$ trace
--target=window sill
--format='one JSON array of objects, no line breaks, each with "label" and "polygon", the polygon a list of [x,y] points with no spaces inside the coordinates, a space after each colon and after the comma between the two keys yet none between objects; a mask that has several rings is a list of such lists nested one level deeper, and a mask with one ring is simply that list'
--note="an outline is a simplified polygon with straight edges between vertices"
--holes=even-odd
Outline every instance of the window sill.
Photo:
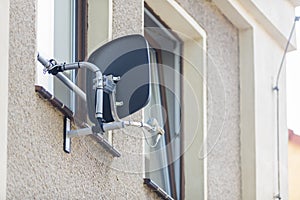
[{"label": "window sill", "polygon": [[144,178],[144,184],[157,194],[157,195],[163,199],[168,200],[175,200],[169,195],[161,188],[154,182],[150,179],[148,178]]},{"label": "window sill", "polygon": [[45,99],[46,100],[55,108],[61,112],[61,113],[72,121],[73,121],[73,117],[74,115],[72,111],[59,100],[53,95],[44,88],[42,86],[36,85],[35,86],[35,90],[41,98]]}]

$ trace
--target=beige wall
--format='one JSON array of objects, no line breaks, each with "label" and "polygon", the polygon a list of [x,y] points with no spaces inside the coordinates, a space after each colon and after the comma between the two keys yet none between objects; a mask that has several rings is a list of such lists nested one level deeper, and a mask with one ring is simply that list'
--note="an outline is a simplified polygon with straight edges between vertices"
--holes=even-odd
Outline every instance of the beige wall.
[{"label": "beige wall", "polygon": [[238,57],[239,53],[238,48],[238,30],[230,23],[213,3],[206,1],[178,1],[185,8],[206,32],[207,38],[207,47],[206,51],[207,61],[207,74],[205,75],[207,94],[207,138],[204,138],[204,141],[207,145],[207,154],[203,154],[201,147],[198,147],[198,153],[194,159],[207,158],[207,199],[241,199],[241,182],[240,159],[239,99],[239,62]]},{"label": "beige wall", "polygon": [[[215,3],[239,30],[240,48],[240,81],[241,85],[240,89],[241,95],[241,154],[242,188],[242,195],[243,199],[271,199],[278,194],[277,185],[277,176],[278,172],[276,156],[277,147],[276,134],[276,93],[271,89],[274,87],[276,76],[287,40],[290,29],[285,27],[292,27],[294,19],[293,15],[294,13],[293,5],[286,1],[281,1],[272,7],[272,12],[269,11],[271,7],[260,3],[258,7],[253,5],[249,7],[249,1],[230,1],[214,0]],[[288,200],[287,187],[287,140],[286,115],[285,71],[284,67],[279,81],[280,95],[280,114],[279,128],[280,136],[280,173],[281,197]],[[283,14],[285,17],[278,17],[272,16],[274,12]],[[283,27],[279,24],[285,24]]]},{"label": "beige wall", "polygon": [[[275,150],[275,135],[275,96],[271,88],[284,47],[282,37],[286,36],[286,31],[280,31],[276,34],[272,34],[256,21],[256,16],[252,16],[240,3],[224,1],[190,1],[178,0],[179,4],[203,27],[207,34],[207,59],[208,69],[207,73],[208,93],[212,95],[208,99],[208,137],[206,141],[209,150],[207,172],[207,199],[273,199],[276,181]],[[142,133],[137,129],[133,128],[114,133],[114,145],[123,155],[119,158],[113,158],[89,137],[76,138],[72,140],[72,154],[65,154],[62,149],[63,117],[46,102],[37,96],[34,90],[36,62],[36,0],[10,0],[9,28],[10,38],[7,40],[8,34],[0,39],[9,42],[8,108],[7,155],[7,199],[96,199],[156,199],[155,195],[142,185],[143,156]],[[113,0],[112,38],[134,33],[143,33],[143,0]],[[287,189],[286,156],[287,137],[282,135],[282,198],[287,199]],[[281,131],[285,131],[285,75],[283,71],[281,82]],[[1,1],[1,20],[8,18],[7,1]],[[5,176],[5,149],[5,144],[1,156],[1,175]],[[5,95],[7,77],[3,71],[0,80]],[[5,115],[1,115],[0,123],[5,137]],[[2,178],[0,195],[5,196],[5,182]],[[140,112],[130,118],[142,120],[142,113]],[[1,104],[0,111],[5,110],[5,99]],[[1,59],[7,57],[6,51],[0,53]]]},{"label": "beige wall", "polygon": [[[254,0],[244,0],[239,2],[254,18],[258,18],[260,22],[259,24],[263,25],[263,29],[270,34],[276,36],[277,39],[276,42],[281,45],[286,45],[286,39],[289,35],[292,24],[294,17],[294,6],[291,1],[278,1],[270,6],[268,1]],[[295,47],[295,38],[293,38],[291,42],[291,49]]]},{"label": "beige wall", "polygon": [[[91,139],[87,137],[72,139],[72,153],[68,155],[62,151],[62,116],[50,106],[36,95],[34,90],[36,39],[35,35],[36,29],[34,21],[29,19],[36,19],[35,1],[22,2],[17,0],[13,0],[10,5],[11,13],[10,19],[11,27],[10,51],[9,92],[9,120],[8,155],[8,186],[7,190],[9,198],[28,198],[32,197],[41,198],[88,198],[101,197],[118,198],[116,197],[143,199],[156,197],[145,188],[142,183],[143,162],[141,133],[134,128],[124,132],[120,131],[114,134],[114,141],[116,148],[120,150],[122,154],[121,158],[113,158]],[[232,116],[237,116],[239,105],[237,101],[238,97],[238,83],[234,80],[238,80],[237,55],[237,31],[222,15],[214,5],[204,2],[189,5],[185,2],[181,2],[186,10],[200,23],[209,34],[209,51],[208,55],[213,57],[214,62],[229,62],[220,69],[225,73],[229,70],[231,74],[227,77],[236,77],[225,80],[226,84],[231,86],[237,95],[227,103],[232,112]],[[221,174],[220,168],[214,168],[218,166],[225,170],[227,179],[231,179],[237,189],[228,194],[228,198],[239,198],[239,159],[235,152],[239,152],[238,143],[238,119],[234,117],[218,142],[217,149],[231,139],[236,148],[232,150],[233,154],[221,159],[222,155],[218,149],[210,155],[209,178],[210,198],[218,197],[228,188],[221,178],[216,176]],[[113,1],[112,37],[116,38],[126,34],[143,32],[143,1],[135,0],[125,2],[118,0]],[[212,192],[223,183],[225,188],[218,193]],[[228,49],[227,54],[221,55],[219,44],[224,49]],[[141,119],[141,113],[137,113],[130,118]],[[217,33],[222,30],[227,33],[220,38]],[[225,161],[232,164],[225,168],[221,167]],[[206,10],[201,16],[197,13],[197,9]],[[25,72],[22,63],[28,63]],[[210,71],[210,78],[214,78],[213,71]],[[230,129],[231,137],[225,137]],[[210,59],[210,66],[216,67]],[[211,138],[211,143],[214,143],[216,138]],[[24,19],[28,23],[23,23]],[[235,176],[231,176],[232,171]]]},{"label": "beige wall", "polygon": [[[114,159],[99,146],[89,138],[74,138],[72,144],[72,152],[69,156],[62,151],[62,116],[50,106],[36,95],[34,91],[35,57],[35,22],[24,24],[21,20],[34,19],[36,14],[34,1],[23,2],[15,0],[11,2],[11,20],[10,61],[9,115],[8,162],[8,198],[26,197],[49,198],[83,198],[104,197],[115,198],[119,197],[128,198],[147,198],[146,195],[155,196],[143,187],[142,180],[143,164],[141,135],[135,128],[125,132],[120,131],[114,134],[114,142],[117,148],[123,153],[121,158]],[[189,5],[185,2],[181,2],[186,10],[202,25],[209,35],[208,43],[209,47],[208,54],[215,61],[209,60],[209,66],[215,70],[220,70],[225,73],[229,70],[231,74],[226,76],[232,78],[226,79],[225,84],[230,85],[236,94],[227,104],[232,112],[232,116],[238,115],[238,90],[237,45],[237,31],[222,15],[214,5],[204,2]],[[227,194],[230,199],[239,198],[239,159],[236,152],[239,152],[238,143],[238,119],[234,117],[229,126],[224,131],[215,149],[209,158],[209,198],[217,198],[231,186],[224,183],[224,179],[230,179],[237,189]],[[143,33],[143,3],[139,0],[125,2],[116,0],[113,3],[112,34],[113,38],[132,33]],[[222,158],[221,147],[227,142],[232,143],[235,149],[231,149],[233,154]],[[229,61],[227,64],[217,69],[213,62],[221,63]],[[29,63],[26,69],[26,73],[23,72],[24,68],[20,67],[23,62]],[[227,54],[221,55],[219,44],[223,49],[228,49]],[[209,79],[214,80],[214,71],[210,71]],[[197,13],[197,9],[206,10],[201,16]],[[131,118],[141,119],[141,113],[138,113]],[[208,142],[212,143],[216,142],[216,137],[212,137]],[[222,29],[225,34],[220,38],[218,34]],[[225,102],[218,102],[214,105],[218,107]],[[214,192],[214,188],[219,188],[219,193]],[[223,162],[232,163],[225,167]],[[226,177],[221,170],[221,168],[225,170]],[[230,129],[231,136],[227,137]],[[22,85],[16,84],[20,82],[24,83]],[[219,134],[218,129],[214,134]],[[139,137],[131,137],[135,134]],[[220,189],[220,184],[224,184]],[[17,37],[21,35],[25,37]]]},{"label": "beige wall", "polygon": [[1,67],[0,80],[0,90],[1,94],[0,103],[0,125],[1,129],[0,134],[0,173],[0,199],[6,199],[6,181],[7,175],[6,177],[7,167],[7,122],[8,118],[7,114],[8,104],[8,70],[9,64],[8,66],[9,35],[9,0],[4,0],[0,2],[0,18],[1,30],[0,45],[1,43],[0,52]]},{"label": "beige wall", "polygon": [[[142,173],[143,163],[142,148],[142,135],[134,128],[125,133],[115,134],[114,141],[116,148],[122,152],[122,158],[114,158],[103,150],[101,146],[88,137],[72,139],[72,154],[65,154],[62,148],[63,116],[46,102],[37,96],[34,90],[36,58],[36,28],[35,24],[36,14],[36,0],[23,1],[19,0],[10,0],[10,8],[9,75],[8,130],[7,199],[135,199],[155,199],[154,193],[150,193],[148,188],[144,187]],[[114,31],[113,36],[115,37],[131,33],[142,33],[143,5],[142,1],[123,1],[115,0],[113,4],[114,15],[113,22]],[[141,118],[141,112],[134,117]],[[124,15],[128,18],[124,21]]]},{"label": "beige wall", "polygon": [[[193,37],[194,41],[190,45],[191,49],[184,47],[183,54],[184,63],[183,74],[184,96],[183,100],[184,116],[184,152],[186,199],[241,199],[240,155],[239,116],[239,84],[238,39],[238,30],[225,18],[217,7],[213,3],[205,1],[198,1],[188,2],[179,0],[178,3],[201,27],[205,31],[205,35],[199,35],[194,38],[192,33],[187,33],[189,29],[180,24],[181,20],[174,14],[169,11],[162,14],[158,13],[162,20],[177,32],[180,37],[186,33],[189,37]],[[153,10],[167,10],[166,3],[154,1],[147,1],[148,5],[157,5]],[[199,48],[204,48],[206,60],[200,66],[196,65],[198,59],[203,58],[201,54],[203,49],[199,50]],[[205,36],[205,45],[196,44],[196,40]],[[207,99],[204,100],[200,97],[207,92]],[[207,145],[208,154],[205,153],[204,145]],[[207,110],[208,115],[204,117],[202,113]],[[172,23],[172,19],[176,19],[176,26]],[[206,129],[203,127],[208,126],[208,132],[203,133]],[[203,92],[202,84],[207,91]],[[203,101],[208,104],[203,105]],[[205,163],[207,159],[207,168]],[[184,43],[187,47],[189,44]],[[209,119],[204,122],[205,118]],[[207,66],[203,65],[207,62]],[[203,69],[207,68],[207,72]]]}]

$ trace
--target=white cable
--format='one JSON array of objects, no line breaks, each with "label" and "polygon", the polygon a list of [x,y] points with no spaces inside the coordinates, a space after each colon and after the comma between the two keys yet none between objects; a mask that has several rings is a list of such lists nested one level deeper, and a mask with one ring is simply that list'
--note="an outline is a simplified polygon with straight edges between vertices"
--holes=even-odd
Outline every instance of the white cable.
[{"label": "white cable", "polygon": [[157,146],[160,139],[161,134],[160,136],[160,134],[157,136],[156,141],[154,144],[150,144],[144,131],[143,132],[146,143],[149,147],[154,148]]}]

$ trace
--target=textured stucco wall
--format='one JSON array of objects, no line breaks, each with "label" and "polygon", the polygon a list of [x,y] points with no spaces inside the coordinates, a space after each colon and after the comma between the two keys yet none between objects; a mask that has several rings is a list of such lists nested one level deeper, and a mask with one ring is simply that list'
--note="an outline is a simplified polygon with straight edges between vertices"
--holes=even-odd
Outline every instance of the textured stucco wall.
[{"label": "textured stucco wall", "polygon": [[236,200],[241,199],[241,180],[240,157],[240,130],[239,125],[240,121],[239,110],[240,105],[239,94],[239,44],[238,31],[211,1],[200,0],[190,1],[178,0],[178,2],[202,27],[207,32],[207,78],[208,106],[207,110],[208,114],[208,129],[207,138],[208,152],[207,159],[208,199],[225,199]]},{"label": "textured stucco wall", "polygon": [[[240,78],[241,82],[240,86],[241,100],[241,135],[242,191],[243,199],[274,199],[274,195],[278,194],[277,181],[278,173],[276,123],[276,93],[273,89],[278,70],[294,19],[294,9],[289,1],[280,1],[278,4],[270,6],[266,2],[258,1],[243,1],[237,2],[233,1],[213,0],[222,11],[240,30],[239,34],[240,40]],[[280,168],[280,175],[281,199],[288,199],[287,162],[287,142],[288,144],[286,121],[286,81],[285,66],[283,66],[279,81],[279,86],[280,90],[279,95],[279,128]],[[290,46],[292,50],[294,42],[292,38]],[[255,4],[258,6],[252,7],[248,4]],[[281,18],[274,13],[281,13]]]},{"label": "textured stucco wall", "polygon": [[[25,1],[17,0],[10,0],[10,26],[9,77],[8,134],[7,199],[145,199],[157,197],[144,186],[141,172],[143,168],[142,143],[142,135],[135,129],[130,129],[125,132],[119,132],[115,134],[114,141],[116,148],[122,152],[122,158],[113,158],[89,137],[78,138],[72,139],[72,154],[65,154],[62,149],[63,118],[58,111],[54,110],[49,104],[38,97],[34,90],[36,59],[36,0]],[[130,33],[141,33],[143,25],[142,20],[142,1],[133,0],[125,1],[115,0],[113,4],[114,15],[113,20],[114,37]],[[141,112],[133,117],[141,119]],[[128,19],[124,20],[125,15]]]},{"label": "textured stucco wall", "polygon": [[144,12],[143,14],[144,8],[143,10],[144,5],[142,0],[134,0],[126,1],[126,3],[122,0],[113,0],[113,22],[112,29],[113,39],[119,37],[129,34],[143,34],[143,18]]},{"label": "textured stucco wall", "polygon": [[[157,197],[142,185],[143,158],[142,133],[134,128],[114,133],[114,144],[122,153],[122,158],[113,158],[89,137],[75,138],[72,142],[72,154],[65,154],[62,149],[63,116],[40,98],[34,92],[36,56],[36,1],[10,0],[9,78],[8,133],[7,199],[140,199],[152,199]],[[208,144],[212,147],[218,137],[217,143],[208,157],[208,189],[209,199],[240,199],[239,121],[238,46],[237,31],[212,3],[204,1],[195,1],[191,2],[180,0],[179,2],[201,25],[207,31],[208,57],[208,84],[211,90],[218,92],[229,98],[224,102],[215,97],[210,99],[208,108],[209,116],[216,124],[224,123],[223,116],[218,112],[226,110],[226,117],[221,136],[217,137],[221,130],[213,130],[214,126],[210,126]],[[113,0],[113,38],[132,33],[143,33],[143,2],[139,0],[124,1],[120,0]],[[224,85],[214,85],[218,83],[215,69],[222,78]],[[141,111],[130,118],[136,119],[142,119]]]}]

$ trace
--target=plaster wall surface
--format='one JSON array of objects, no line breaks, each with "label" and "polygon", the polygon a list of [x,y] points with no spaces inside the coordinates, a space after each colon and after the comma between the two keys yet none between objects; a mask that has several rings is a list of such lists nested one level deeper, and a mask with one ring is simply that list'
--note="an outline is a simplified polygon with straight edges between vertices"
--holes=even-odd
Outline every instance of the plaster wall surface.
[{"label": "plaster wall surface", "polygon": [[[142,144],[142,134],[135,129],[130,129],[126,132],[115,134],[114,141],[115,147],[122,152],[122,158],[114,158],[93,140],[89,137],[76,138],[72,139],[72,154],[63,153],[63,141],[62,137],[63,131],[63,116],[35,93],[34,88],[35,81],[36,51],[36,1],[10,0],[10,18],[9,63],[9,90],[8,113],[8,134],[7,199],[156,199],[156,195],[143,185],[142,172],[143,167]],[[117,0],[113,2],[114,16],[114,37],[131,33],[142,33],[142,10],[143,2],[134,0],[125,2]],[[138,113],[134,117],[140,119],[142,113]],[[124,20],[124,16],[128,16],[128,20]]]},{"label": "plaster wall surface", "polygon": [[206,31],[207,37],[207,76],[206,74],[207,94],[208,129],[206,141],[207,143],[207,182],[208,192],[207,199],[227,199],[236,200],[241,199],[241,171],[240,148],[240,130],[239,126],[240,122],[240,114],[239,68],[239,42],[238,31],[234,26],[220,11],[215,4],[210,1],[199,0],[195,1],[189,1],[177,0],[180,4],[200,25]]},{"label": "plaster wall surface", "polygon": [[[274,28],[264,25],[266,24],[263,25],[267,32],[274,34],[274,31],[273,33],[271,32],[275,30],[277,31],[285,37],[288,38],[294,19],[295,16],[294,9],[295,6],[289,1],[279,1],[274,4],[273,3],[271,7],[267,1],[252,0],[250,1],[244,1],[244,7],[247,8],[251,7],[252,5],[256,8],[258,9],[259,13],[256,17],[259,24],[262,24],[262,22],[268,21]],[[294,36],[291,40],[291,45],[289,46],[295,48],[296,46],[296,39]],[[259,16],[262,16],[267,19],[260,19]],[[286,43],[283,39],[283,41],[282,46]],[[251,12],[255,12],[250,9],[248,10]],[[284,13],[285,14],[280,14],[280,13]]]},{"label": "plaster wall surface", "polygon": [[143,34],[143,30],[144,22],[143,24],[144,6],[143,1],[139,0],[131,0],[124,3],[124,1],[120,0],[114,0],[113,9],[113,22],[112,31],[113,39],[130,34]]},{"label": "plaster wall surface", "polygon": [[[65,154],[62,149],[63,117],[46,102],[37,96],[34,90],[36,59],[36,5],[34,0],[27,1],[11,0],[10,5],[9,76],[8,129],[7,198],[12,199],[26,198],[49,199],[156,199],[155,195],[142,185],[143,159],[142,133],[137,129],[132,128],[125,131],[115,131],[114,136],[114,143],[116,148],[122,152],[122,158],[113,158],[89,137],[78,138],[72,139],[72,154]],[[178,0],[181,5],[197,20],[207,33],[208,76],[207,74],[208,93],[212,96],[208,99],[208,116],[210,120],[208,126],[208,146],[211,150],[208,156],[208,199],[240,199],[240,185],[239,102],[238,38],[238,34],[236,29],[222,14],[213,3],[206,1],[194,1],[190,2]],[[134,33],[143,33],[143,2],[139,0],[133,0],[127,1],[113,0],[112,38]],[[142,113],[138,111],[131,119],[142,120]]]},{"label": "plaster wall surface", "polygon": [[[151,199],[157,197],[142,185],[143,162],[142,151],[142,133],[136,129],[131,129],[114,133],[114,142],[117,149],[121,150],[122,158],[114,159],[89,137],[72,139],[72,154],[65,154],[62,149],[63,116],[40,98],[34,92],[36,57],[36,0],[10,0],[9,27],[9,60],[8,91],[7,192],[7,199],[84,199]],[[176,0],[207,32],[207,48],[208,68],[207,72],[208,100],[208,158],[208,199],[241,199],[240,118],[239,52],[238,31],[222,13],[212,1],[197,0],[193,1]],[[255,188],[253,193],[256,199],[271,199],[276,189],[276,178],[275,153],[276,148],[275,140],[269,138],[275,138],[275,96],[272,90],[273,83],[283,50],[282,38],[264,30],[264,26],[240,5],[236,5],[253,29],[253,53],[253,67],[249,88],[253,93],[251,103],[245,105],[253,108],[255,123],[245,129],[256,136],[248,135],[253,143],[252,149],[254,160],[253,165],[255,177],[251,183]],[[131,33],[143,33],[143,2],[139,0],[113,0],[112,37],[116,38]],[[285,23],[287,19],[278,18],[264,3],[253,1],[271,21],[275,22],[275,29],[284,24],[285,30],[289,23]],[[285,80],[281,78],[280,115],[285,116]],[[281,155],[282,161],[282,177],[287,177],[286,166],[286,151],[282,150]],[[287,135],[281,135],[281,146],[287,146]],[[284,116],[280,125],[280,132],[286,132]],[[130,118],[139,120],[142,118],[142,113],[140,112]],[[282,189],[287,192],[286,186],[287,180],[282,178]],[[284,2],[284,10],[290,10],[291,6]],[[282,196],[286,199],[288,195],[284,192]],[[286,31],[280,30],[285,36]],[[285,71],[280,77],[285,77]]]},{"label": "plaster wall surface", "polygon": [[[277,192],[277,173],[277,132],[276,128],[277,124],[276,114],[276,93],[272,88],[274,87],[277,74],[283,53],[283,48],[279,46],[269,34],[260,27],[258,25],[254,32],[254,43],[256,51],[254,55],[255,59],[255,84],[256,92],[255,99],[256,127],[255,131],[256,143],[255,151],[256,157],[256,171],[257,199],[268,199],[273,197]],[[284,199],[288,199],[287,176],[288,178],[287,167],[287,151],[288,139],[286,117],[286,75],[285,68],[283,68],[280,76],[279,83],[279,137],[280,159],[280,167],[281,197]]]},{"label": "plaster wall surface", "polygon": [[[126,131],[117,131],[114,135],[114,143],[116,148],[122,152],[122,158],[113,158],[89,137],[72,139],[72,154],[65,154],[62,149],[63,116],[40,98],[34,92],[36,56],[36,5],[34,1],[11,0],[10,5],[9,75],[8,132],[7,199],[33,199],[95,199],[152,199],[157,197],[142,185],[143,160],[142,150],[142,135],[139,130],[133,128]],[[239,154],[240,150],[239,137],[239,80],[238,57],[238,31],[222,14],[213,3],[206,1],[196,1],[190,2],[178,0],[181,5],[192,15],[207,32],[207,47],[208,65],[207,84],[209,96],[208,103],[208,137],[207,141],[209,150],[208,159],[208,199],[240,199],[240,161]],[[116,38],[127,34],[143,32],[143,2],[139,0],[124,1],[113,0],[113,14],[112,37]],[[140,120],[142,115],[140,111],[130,118]]]},{"label": "plaster wall surface", "polygon": [[[246,6],[251,1],[246,1],[241,2],[235,1],[225,1],[213,0],[226,16],[239,28],[240,46],[240,78],[241,84],[240,88],[241,96],[241,136],[242,176],[242,195],[243,199],[271,199],[278,194],[277,182],[278,180],[277,153],[276,93],[273,89],[280,64],[284,51],[291,26],[294,20],[294,9],[288,1],[278,2],[270,11],[270,6],[264,2],[252,1],[251,2],[256,5],[255,9],[249,12],[253,7]],[[287,192],[287,143],[286,112],[285,67],[285,63],[279,80],[279,127],[280,175],[281,189],[280,194],[283,199],[288,199]],[[290,49],[292,49],[294,43],[292,38]],[[276,15],[273,13],[282,13],[282,15]]]}]

